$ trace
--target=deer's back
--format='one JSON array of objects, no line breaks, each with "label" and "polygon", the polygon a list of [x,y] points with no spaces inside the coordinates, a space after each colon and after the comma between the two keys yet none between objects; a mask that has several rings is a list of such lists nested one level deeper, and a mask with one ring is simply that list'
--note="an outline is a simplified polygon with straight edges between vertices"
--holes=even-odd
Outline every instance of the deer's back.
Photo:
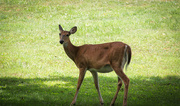
[{"label": "deer's back", "polygon": [[80,46],[79,47],[79,51],[78,49],[77,55],[75,60],[76,64],[79,68],[82,67],[92,68],[99,69],[104,66],[109,65],[110,65],[111,60],[113,59],[117,60],[115,59],[121,58],[119,57],[123,55],[124,46],[126,45],[126,44],[122,42],[110,42],[112,43],[107,43],[91,45],[90,43],[88,46],[88,44]]}]

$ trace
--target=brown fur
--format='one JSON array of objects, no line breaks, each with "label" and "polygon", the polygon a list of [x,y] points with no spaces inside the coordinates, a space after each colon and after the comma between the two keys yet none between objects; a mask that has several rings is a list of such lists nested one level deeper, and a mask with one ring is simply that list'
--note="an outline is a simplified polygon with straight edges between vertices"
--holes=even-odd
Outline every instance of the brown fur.
[{"label": "brown fur", "polygon": [[64,31],[60,25],[59,24],[60,36],[60,43],[63,44],[64,49],[66,53],[74,62],[79,69],[80,73],[76,91],[74,98],[71,104],[71,105],[75,104],[79,90],[80,87],[85,75],[86,71],[87,70],[88,70],[92,73],[94,80],[96,88],[98,92],[101,105],[103,105],[103,100],[100,93],[99,89],[98,78],[97,72],[102,72],[107,73],[105,72],[110,72],[113,70],[115,71],[118,76],[118,87],[115,95],[113,101],[112,99],[111,105],[113,105],[117,97],[117,95],[122,85],[122,81],[123,81],[125,85],[125,89],[123,105],[127,105],[127,98],[129,82],[129,78],[124,74],[123,69],[125,63],[129,64],[131,59],[131,47],[126,44],[122,42],[113,42],[101,44],[98,44],[94,45],[88,44],[80,46],[74,46],[71,42],[69,38],[70,35],[75,33],[77,29],[77,27],[73,27],[70,31]]}]

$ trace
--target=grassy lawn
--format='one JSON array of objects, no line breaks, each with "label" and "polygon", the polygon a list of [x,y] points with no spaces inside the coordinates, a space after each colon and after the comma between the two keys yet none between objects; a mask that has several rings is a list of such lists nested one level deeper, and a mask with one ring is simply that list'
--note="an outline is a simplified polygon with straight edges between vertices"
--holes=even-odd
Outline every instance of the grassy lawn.
[{"label": "grassy lawn", "polygon": [[[66,106],[70,105],[75,93],[77,82],[79,72],[75,65],[66,55],[63,48],[59,43],[59,32],[58,25],[60,24],[66,30],[70,30],[73,26],[77,26],[78,28],[77,32],[71,36],[71,40],[74,45],[91,44],[96,44],[115,41],[121,41],[130,45],[132,49],[132,59],[127,71],[125,72],[130,79],[130,83],[128,97],[128,105],[131,106],[152,106],[150,105],[177,106],[180,104],[180,0],[1,0],[0,3],[0,106],[9,105],[55,105]],[[98,94],[93,83],[91,72],[87,72],[79,93],[76,104],[78,106],[95,106],[99,105]],[[104,74],[99,74],[100,89],[106,106],[109,105],[116,91],[117,85],[117,77],[115,72]],[[116,106],[122,105],[124,90],[123,86],[115,103]]]}]

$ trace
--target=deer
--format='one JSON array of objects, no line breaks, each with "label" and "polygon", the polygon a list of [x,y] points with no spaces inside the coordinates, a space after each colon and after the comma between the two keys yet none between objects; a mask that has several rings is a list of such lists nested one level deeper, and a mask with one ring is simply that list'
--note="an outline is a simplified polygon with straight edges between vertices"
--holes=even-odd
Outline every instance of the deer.
[{"label": "deer", "polygon": [[124,91],[123,106],[126,106],[127,104],[128,86],[129,88],[130,79],[124,74],[123,69],[126,63],[126,68],[127,70],[127,66],[130,64],[131,58],[131,50],[130,46],[122,42],[114,42],[99,44],[85,44],[81,46],[76,46],[72,44],[70,39],[70,35],[75,33],[77,30],[77,26],[72,27],[69,31],[64,31],[60,24],[59,25],[59,31],[60,31],[59,35],[60,39],[59,43],[63,45],[64,50],[67,55],[75,64],[79,70],[79,77],[78,79],[76,91],[73,99],[70,105],[70,106],[75,105],[80,88],[84,78],[87,70],[92,74],[94,81],[95,87],[98,93],[100,104],[102,106],[103,106],[104,102],[100,92],[99,85],[98,76],[98,72],[101,73],[108,73],[113,71],[114,70],[118,77],[117,91],[116,92],[114,97],[111,102],[110,106],[113,106],[117,97],[119,91],[123,83],[124,83],[125,87]]}]

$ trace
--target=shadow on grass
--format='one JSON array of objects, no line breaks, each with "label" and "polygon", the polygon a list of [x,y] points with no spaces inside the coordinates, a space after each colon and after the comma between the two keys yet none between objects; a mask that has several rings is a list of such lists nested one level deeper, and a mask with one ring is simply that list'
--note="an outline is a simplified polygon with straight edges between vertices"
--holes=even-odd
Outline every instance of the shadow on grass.
[{"label": "shadow on grass", "polygon": [[[71,102],[74,96],[75,90],[76,90],[77,78],[60,76],[51,76],[47,78],[21,79],[23,78],[10,78],[6,77],[4,78],[0,78],[0,106],[7,105],[57,105],[68,106]],[[180,78],[177,76],[168,76],[164,78],[158,77],[152,77],[148,78],[139,76],[135,78],[130,78],[130,84],[128,96],[128,105],[132,106],[139,105],[149,105],[147,106],[154,105],[171,105],[175,106],[180,104]],[[86,77],[81,87],[78,97],[76,105],[79,106],[86,106],[91,105],[95,106],[99,105],[98,95],[94,85],[92,77]],[[117,80],[114,78],[99,76],[99,80],[101,92],[105,103],[105,106],[109,105],[116,91]],[[115,104],[117,106],[122,105],[123,99],[124,90],[123,86],[119,94]]]}]

